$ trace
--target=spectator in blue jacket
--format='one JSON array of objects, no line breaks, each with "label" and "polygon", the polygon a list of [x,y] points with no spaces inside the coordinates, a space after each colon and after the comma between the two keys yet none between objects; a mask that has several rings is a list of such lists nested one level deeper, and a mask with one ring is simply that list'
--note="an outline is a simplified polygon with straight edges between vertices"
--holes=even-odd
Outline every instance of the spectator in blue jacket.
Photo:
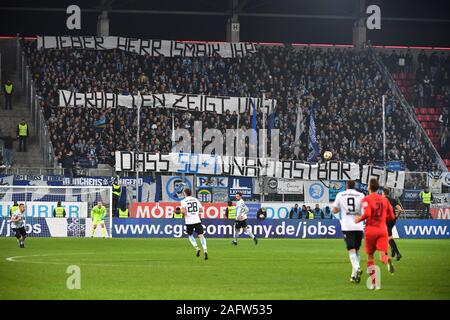
[{"label": "spectator in blue jacket", "polygon": [[322,209],[321,210],[319,204],[316,204],[314,211],[314,218],[317,219],[324,219],[324,213]]},{"label": "spectator in blue jacket", "polygon": [[298,218],[301,219],[301,212],[299,206],[298,208],[298,204],[295,204],[295,206],[291,208],[289,216],[290,219],[294,219]]},{"label": "spectator in blue jacket", "polygon": [[331,210],[329,206],[326,206],[324,212],[324,218],[327,219],[333,219],[333,214],[332,216]]}]

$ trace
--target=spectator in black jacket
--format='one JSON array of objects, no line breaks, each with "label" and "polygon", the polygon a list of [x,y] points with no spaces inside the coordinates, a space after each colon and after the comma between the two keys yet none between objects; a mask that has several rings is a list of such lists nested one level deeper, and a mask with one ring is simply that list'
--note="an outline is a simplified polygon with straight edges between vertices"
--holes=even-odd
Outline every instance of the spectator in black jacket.
[{"label": "spectator in black jacket", "polygon": [[306,205],[304,205],[303,204],[302,209],[299,215],[299,219],[304,219],[302,218],[308,219],[308,213]]},{"label": "spectator in black jacket", "polygon": [[257,215],[257,219],[262,220],[264,220],[267,216],[267,214],[265,208],[262,207],[258,210]]},{"label": "spectator in black jacket", "polygon": [[67,174],[68,174],[70,178],[70,181],[71,183],[74,176],[73,170],[74,164],[74,160],[73,153],[74,152],[70,151],[63,157],[62,162],[62,167],[67,170],[65,170]]}]

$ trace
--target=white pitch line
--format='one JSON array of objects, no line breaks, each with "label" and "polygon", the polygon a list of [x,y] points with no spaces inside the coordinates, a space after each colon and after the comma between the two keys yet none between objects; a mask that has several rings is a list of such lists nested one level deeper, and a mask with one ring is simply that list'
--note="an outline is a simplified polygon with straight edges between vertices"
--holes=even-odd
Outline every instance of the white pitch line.
[{"label": "white pitch line", "polygon": [[11,262],[33,263],[42,264],[66,264],[68,263],[58,262],[53,262],[33,261],[19,261],[15,259],[34,257],[42,257],[61,256],[74,255],[78,255],[95,254],[93,253],[67,253],[65,254],[51,254],[31,255],[17,256],[9,257],[8,257],[4,260]]}]

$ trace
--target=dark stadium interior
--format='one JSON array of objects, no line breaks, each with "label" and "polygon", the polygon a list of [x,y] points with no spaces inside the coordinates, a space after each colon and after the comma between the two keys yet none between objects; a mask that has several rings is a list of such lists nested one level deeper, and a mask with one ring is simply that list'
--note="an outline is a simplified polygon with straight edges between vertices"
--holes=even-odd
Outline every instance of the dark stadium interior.
[{"label": "dark stadium interior", "polygon": [[[241,41],[267,42],[351,44],[352,40],[351,30],[356,13],[358,0],[250,0],[240,2]],[[225,26],[232,7],[232,0],[161,0],[155,1],[129,0],[102,1],[114,10],[134,10],[133,13],[119,12],[109,14],[111,22],[111,34],[121,36],[156,39],[221,41],[225,39]],[[18,33],[28,36],[41,35],[64,35],[68,34],[89,35],[95,34],[97,19],[101,6],[102,0],[88,1],[38,1],[16,0],[3,0],[0,5],[0,29],[3,35],[14,35]],[[450,17],[450,2],[445,0],[419,1],[398,0],[394,1],[382,0],[374,0],[367,4],[382,5],[382,30],[368,30],[368,37],[373,44],[450,47],[450,37],[448,37],[448,21]],[[83,15],[82,29],[78,31],[55,29],[54,25],[64,25],[66,17],[63,13],[67,5],[78,4],[86,11]],[[257,14],[304,15],[300,18],[258,16]],[[198,12],[194,15],[180,14],[170,14],[170,11],[181,11]],[[52,10],[37,11],[25,10],[26,7],[37,8],[52,8]],[[157,14],[135,13],[142,10],[161,11]],[[8,10],[8,8],[22,9],[21,11]],[[205,15],[206,11],[215,15]]]}]

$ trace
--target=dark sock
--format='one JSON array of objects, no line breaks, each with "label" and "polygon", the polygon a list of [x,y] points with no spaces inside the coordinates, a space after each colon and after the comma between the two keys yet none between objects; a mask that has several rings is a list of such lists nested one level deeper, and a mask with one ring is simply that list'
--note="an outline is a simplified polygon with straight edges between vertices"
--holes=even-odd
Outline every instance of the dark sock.
[{"label": "dark sock", "polygon": [[391,248],[396,254],[400,254],[400,253],[397,247],[396,243],[394,239],[390,239],[389,242],[389,244]]}]

